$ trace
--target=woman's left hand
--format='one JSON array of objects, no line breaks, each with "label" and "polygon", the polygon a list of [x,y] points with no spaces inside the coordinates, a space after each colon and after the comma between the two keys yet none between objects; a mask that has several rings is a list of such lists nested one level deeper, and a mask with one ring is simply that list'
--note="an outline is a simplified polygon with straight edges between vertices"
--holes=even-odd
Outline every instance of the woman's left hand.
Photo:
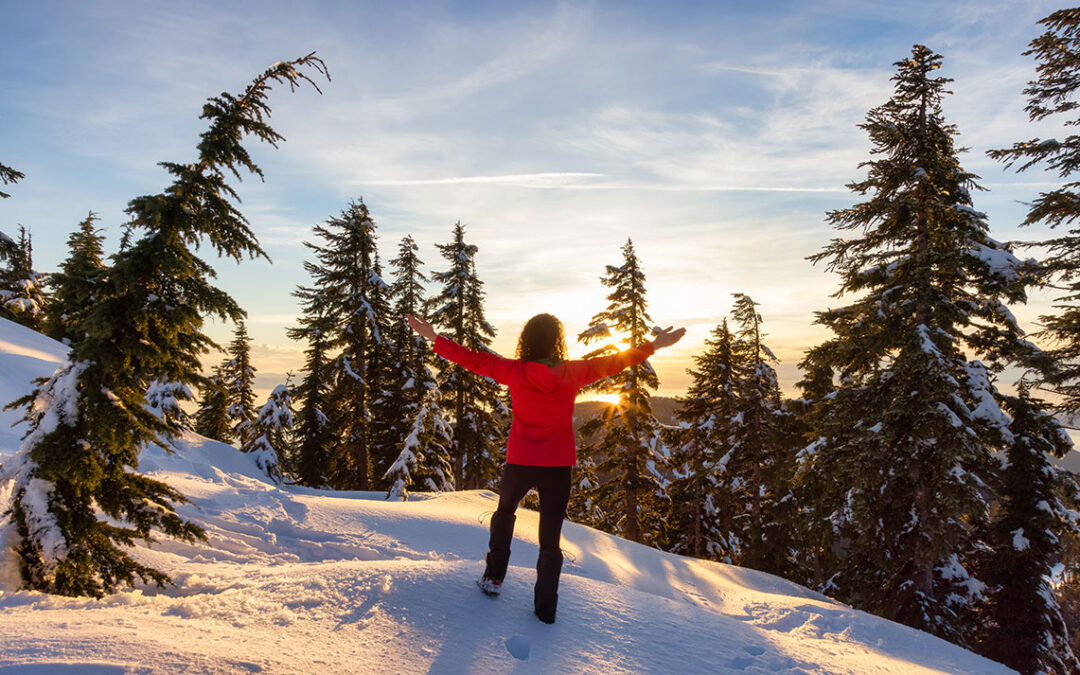
[{"label": "woman's left hand", "polygon": [[411,315],[407,315],[407,320],[411,328],[427,340],[432,341],[436,339],[437,335],[431,324],[422,318]]},{"label": "woman's left hand", "polygon": [[654,349],[658,349],[670,346],[674,344],[680,340],[686,332],[685,328],[674,329],[670,326],[664,329],[656,330],[653,342]]}]

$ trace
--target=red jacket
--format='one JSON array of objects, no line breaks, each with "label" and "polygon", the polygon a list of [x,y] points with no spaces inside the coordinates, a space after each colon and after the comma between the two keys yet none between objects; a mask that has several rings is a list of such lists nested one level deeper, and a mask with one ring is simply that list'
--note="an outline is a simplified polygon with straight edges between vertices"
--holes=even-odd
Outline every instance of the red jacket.
[{"label": "red jacket", "polygon": [[573,423],[573,408],[576,395],[582,387],[644,361],[655,352],[653,346],[649,343],[609,356],[584,360],[567,361],[555,366],[548,366],[541,363],[507,359],[494,354],[477,352],[466,348],[440,335],[433,344],[435,353],[477,374],[489,377],[509,388],[513,405],[513,417],[507,448],[507,463],[535,466],[571,466],[576,464],[576,447]]}]

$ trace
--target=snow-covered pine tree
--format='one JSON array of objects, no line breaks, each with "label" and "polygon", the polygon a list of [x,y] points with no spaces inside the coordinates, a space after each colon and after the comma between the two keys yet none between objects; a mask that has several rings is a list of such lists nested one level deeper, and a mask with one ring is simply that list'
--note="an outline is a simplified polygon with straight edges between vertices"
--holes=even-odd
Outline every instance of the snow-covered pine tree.
[{"label": "snow-covered pine tree", "polygon": [[25,227],[20,226],[18,239],[7,269],[0,271],[0,317],[14,321],[35,330],[40,330],[44,322],[46,308],[48,301],[44,291],[44,276],[33,268],[32,241],[31,236]]},{"label": "snow-covered pine tree", "polygon": [[[583,453],[595,462],[598,482],[594,507],[602,511],[613,533],[636,542],[652,545],[662,543],[665,536],[664,515],[668,512],[666,491],[668,458],[660,436],[660,427],[651,410],[649,389],[658,387],[658,376],[646,360],[583,390],[620,396],[619,403],[586,422],[580,429],[581,435],[599,434],[599,439],[583,448]],[[631,240],[622,247],[623,261],[619,267],[609,265],[601,279],[602,284],[611,289],[606,309],[594,315],[588,328],[577,337],[586,344],[610,337],[611,330],[622,336],[619,342],[626,348],[644,343],[651,332],[646,296],[645,277]],[[591,358],[618,352],[620,346],[608,343],[585,356]]]},{"label": "snow-covered pine tree", "polygon": [[213,270],[188,247],[207,240],[216,252],[236,260],[263,254],[242,215],[231,200],[237,196],[225,175],[245,169],[262,176],[241,142],[247,134],[276,145],[283,138],[268,125],[267,93],[275,81],[294,89],[305,81],[315,86],[305,70],[326,74],[322,61],[311,55],[270,66],[239,97],[224,93],[205,103],[202,116],[210,120],[210,128],[202,134],[195,163],[162,163],[174,181],[163,193],[133,199],[128,206],[132,228],[147,233],[112,258],[105,289],[76,329],[81,338],[73,344],[69,364],[15,404],[26,405],[30,430],[13,460],[5,464],[2,479],[14,479],[10,522],[17,534],[16,554],[27,587],[57,594],[99,596],[138,579],[163,585],[170,582],[167,574],[134,560],[125,549],[140,540],[152,542],[154,530],[189,541],[203,536],[202,529],[175,514],[175,505],[186,501],[182,494],[166,484],[137,473],[140,451],[152,442],[166,445],[174,431],[146,408],[146,387],[154,379],[199,384],[199,356],[213,343],[202,331],[203,316],[210,314],[238,320],[243,313],[233,300],[206,280]]},{"label": "snow-covered pine tree", "polygon": [[995,403],[984,396],[989,374],[981,362],[967,362],[964,349],[992,359],[1020,348],[1019,328],[1004,302],[1024,300],[1023,264],[989,236],[985,216],[972,207],[971,193],[977,177],[961,168],[953,142],[957,130],[942,119],[941,104],[948,78],[932,77],[942,58],[918,44],[908,59],[898,62],[893,98],[869,112],[863,125],[874,145],[866,179],[848,185],[853,192],[870,197],[850,208],[829,212],[828,221],[841,230],[859,232],[834,240],[810,259],[841,275],[838,295],[858,294],[852,304],[818,313],[817,320],[836,335],[810,352],[811,361],[836,371],[840,383],[817,416],[816,440],[802,452],[799,471],[830,478],[805,506],[818,521],[829,519],[842,552],[827,591],[854,605],[964,645],[971,643],[972,622],[966,616],[981,604],[984,584],[972,576],[972,560],[988,518],[987,485],[994,450],[1003,449],[1005,417]]},{"label": "snow-covered pine tree", "polygon": [[177,431],[193,429],[192,421],[186,411],[181,406],[181,401],[190,401],[195,397],[187,385],[177,382],[164,382],[160,380],[156,380],[147,387],[146,395],[147,405],[164,422]]},{"label": "snow-covered pine tree", "polygon": [[[1074,414],[1080,413],[1080,227],[1076,224],[1080,215],[1080,183],[1072,178],[1080,166],[1080,135],[1070,134],[1064,138],[1035,139],[1015,143],[1011,148],[991,150],[987,154],[1022,172],[1037,165],[1056,172],[1065,182],[1058,188],[1042,193],[1032,201],[1022,225],[1046,224],[1051,228],[1068,228],[1063,235],[1037,243],[1048,250],[1048,255],[1040,261],[1040,272],[1046,281],[1066,291],[1056,299],[1056,313],[1039,318],[1045,329],[1042,335],[1053,341],[1054,348],[1047,351],[1059,366],[1047,375],[1050,385],[1064,398],[1060,408]],[[1032,121],[1061,120],[1064,129],[1073,128],[1079,123],[1077,93],[1080,88],[1080,7],[1058,10],[1039,21],[1047,30],[1033,41],[1023,55],[1035,57],[1037,77],[1024,91],[1028,98],[1026,109]]]},{"label": "snow-covered pine tree", "polygon": [[745,294],[734,293],[733,318],[738,327],[733,345],[735,408],[729,421],[730,451],[722,460],[724,469],[720,482],[725,501],[732,500],[736,514],[726,526],[729,541],[739,552],[735,562],[741,565],[783,576],[792,569],[791,526],[795,510],[791,490],[794,472],[794,454],[785,446],[784,437],[788,423],[788,414],[783,410],[774,364],[778,360],[764,342],[762,318],[757,309],[758,304]]},{"label": "snow-covered pine tree", "polygon": [[222,380],[226,393],[226,415],[230,426],[229,434],[241,449],[248,446],[253,439],[254,431],[253,427],[257,412],[255,408],[254,388],[255,368],[251,362],[250,346],[252,341],[247,332],[245,321],[239,320],[235,328],[233,338],[226,350],[226,359],[221,368]]},{"label": "snow-covered pine tree", "polygon": [[75,328],[89,307],[93,305],[100,287],[104,281],[102,277],[106,267],[103,257],[103,237],[95,226],[96,215],[91,211],[87,217],[68,238],[68,256],[62,264],[59,271],[49,276],[48,283],[51,290],[50,299],[46,309],[45,333],[54,339],[70,345],[80,337],[75,332]]},{"label": "snow-covered pine tree", "polygon": [[433,355],[425,340],[409,327],[406,320],[407,315],[423,315],[426,304],[424,284],[427,280],[421,269],[422,262],[418,256],[418,247],[412,237],[407,235],[400,242],[397,257],[391,260],[394,278],[390,295],[393,301],[392,322],[388,335],[388,350],[395,358],[389,370],[393,375],[388,392],[380,406],[385,412],[379,416],[377,432],[380,437],[394,441],[399,452],[383,473],[382,480],[389,486],[388,499],[407,500],[407,488],[414,487],[428,491],[453,491],[453,471],[449,453],[452,442],[451,426],[445,418],[436,381],[429,367],[433,360]]},{"label": "snow-covered pine tree", "polygon": [[1031,397],[1027,385],[1022,383],[1018,395],[1006,397],[1008,411],[1012,417],[1004,466],[997,492],[999,501],[993,521],[990,542],[992,550],[982,575],[989,586],[988,629],[978,647],[980,653],[1025,674],[1080,672],[1080,664],[1071,647],[1072,637],[1067,631],[1051,582],[1054,567],[1061,558],[1060,535],[1069,529],[1074,536],[1079,533],[1076,513],[1061,503],[1061,496],[1067,496],[1074,505],[1078,496],[1075,476],[1050,464],[1048,456],[1063,457],[1073,445],[1061,424],[1049,413],[1045,402]]},{"label": "snow-covered pine tree", "polygon": [[328,480],[335,489],[370,489],[372,434],[372,402],[381,389],[372,355],[374,347],[384,340],[386,317],[381,311],[379,298],[387,286],[378,273],[375,224],[367,206],[361,201],[351,203],[341,214],[313,228],[323,244],[305,243],[315,254],[317,262],[304,264],[319,295],[319,305],[324,315],[336,318],[331,345],[342,350],[330,365],[331,405],[327,410],[337,441],[331,449]]},{"label": "snow-covered pine tree", "polygon": [[259,410],[250,430],[249,439],[241,449],[253,456],[257,464],[274,482],[279,484],[283,482],[282,459],[289,454],[290,437],[294,422],[289,385],[285,384],[275,386],[267,401]]},{"label": "snow-covered pine tree", "polygon": [[804,376],[796,385],[801,395],[784,401],[785,410],[789,413],[786,446],[795,456],[794,484],[795,502],[799,509],[792,526],[797,538],[794,547],[799,563],[790,578],[812,588],[824,588],[830,576],[836,568],[832,520],[807,505],[814,502],[813,496],[831,488],[832,477],[811,471],[801,471],[799,467],[805,457],[812,456],[817,440],[815,431],[823,427],[818,418],[825,404],[835,391],[834,374],[830,365],[817,363],[808,357],[798,364]]},{"label": "snow-covered pine tree", "polygon": [[730,420],[735,414],[738,395],[735,390],[736,372],[732,337],[726,317],[713,331],[711,338],[706,340],[704,354],[693,357],[695,368],[687,370],[693,379],[685,397],[681,397],[676,411],[678,426],[666,432],[672,452],[671,463],[673,479],[668,489],[671,511],[668,520],[668,549],[676,553],[732,563],[737,555],[729,542],[729,526],[740,511],[735,510],[731,499],[720,490],[731,448]]},{"label": "snow-covered pine tree", "polygon": [[[392,309],[392,288],[390,284],[383,283],[371,286],[371,304],[374,316],[379,317],[381,340],[371,340],[368,352],[368,372],[370,408],[372,419],[369,429],[370,436],[369,455],[371,470],[370,489],[381,490],[390,486],[386,481],[386,471],[395,460],[401,449],[401,438],[395,436],[391,427],[393,420],[402,415],[394,400],[396,393],[394,385],[400,374],[397,368],[398,355],[390,343],[390,336],[395,319]],[[377,278],[384,279],[383,270],[379,253],[376,248],[373,267]]]},{"label": "snow-covered pine tree", "polygon": [[301,302],[303,312],[298,327],[288,328],[289,339],[306,341],[304,376],[295,391],[295,398],[300,401],[296,433],[298,439],[294,469],[300,484],[314,487],[327,487],[330,471],[330,452],[337,439],[327,412],[330,408],[331,374],[331,359],[330,354],[335,322],[323,304],[323,296],[318,288],[301,287],[293,293]]},{"label": "snow-covered pine tree", "polygon": [[230,443],[233,439],[228,414],[228,392],[225,386],[221,366],[214,366],[211,375],[205,379],[200,390],[199,408],[195,414],[194,431],[203,436],[225,443]]},{"label": "snow-covered pine tree", "polygon": [[[443,364],[438,379],[443,405],[450,409],[453,428],[454,485],[459,489],[491,488],[499,477],[500,457],[504,452],[509,415],[500,386],[489,378],[478,376],[456,365]],[[458,221],[454,226],[451,243],[435,245],[450,267],[446,271],[433,273],[432,280],[442,285],[439,294],[431,300],[430,322],[451,339],[468,348],[479,351],[488,351],[497,330],[485,319],[483,305],[485,294],[482,282],[477,275],[475,259],[479,247],[465,243],[465,227]]]},{"label": "snow-covered pine tree", "polygon": [[[15,256],[17,251],[16,242],[2,231],[0,231],[0,262]],[[0,185],[14,184],[26,176],[22,173],[10,167],[0,164]],[[10,198],[10,194],[0,191],[0,198]]]}]

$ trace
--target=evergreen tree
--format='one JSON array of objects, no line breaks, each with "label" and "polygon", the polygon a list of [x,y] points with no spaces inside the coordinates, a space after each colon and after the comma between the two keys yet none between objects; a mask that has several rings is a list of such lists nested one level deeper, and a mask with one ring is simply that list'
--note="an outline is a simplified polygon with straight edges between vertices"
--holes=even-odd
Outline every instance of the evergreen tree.
[{"label": "evergreen tree", "polygon": [[[4,232],[0,231],[0,261],[12,258],[17,254],[17,246],[14,240],[7,236]],[[0,185],[13,184],[26,177],[23,173],[0,163]],[[0,198],[9,198],[10,194],[0,191]]]},{"label": "evergreen tree", "polygon": [[252,425],[248,440],[242,448],[244,452],[252,454],[258,466],[276,483],[282,483],[281,457],[288,457],[291,431],[294,425],[294,418],[289,387],[285,385],[277,385],[266,402],[260,409]]},{"label": "evergreen tree", "polygon": [[212,342],[200,329],[205,314],[240,319],[240,310],[228,295],[208,283],[211,268],[189,249],[204,239],[219,253],[237,260],[263,252],[232,200],[237,195],[226,179],[226,171],[239,178],[240,168],[261,175],[241,141],[248,134],[274,144],[282,138],[268,124],[267,92],[274,81],[294,87],[311,79],[302,71],[310,67],[325,75],[323,63],[313,55],[273,65],[237,97],[225,93],[208,101],[202,115],[211,121],[198,146],[199,158],[193,163],[163,163],[175,181],[161,194],[136,198],[128,206],[132,227],[147,233],[111,259],[107,286],[76,329],[81,338],[72,347],[70,363],[14,405],[26,405],[30,430],[13,461],[5,464],[3,478],[14,478],[10,522],[17,536],[16,551],[25,584],[34,589],[58,594],[99,596],[138,578],[163,585],[171,580],[162,572],[134,560],[125,549],[139,540],[151,542],[154,529],[188,541],[204,536],[201,528],[180,518],[174,509],[185,497],[166,484],[136,473],[140,449],[153,442],[166,445],[175,431],[146,408],[145,391],[152,380],[198,384],[198,357]]},{"label": "evergreen tree", "polygon": [[[581,435],[599,434],[599,439],[582,449],[595,463],[598,483],[593,506],[601,511],[610,531],[632,541],[653,545],[661,543],[665,537],[663,514],[668,512],[666,490],[667,455],[660,437],[660,427],[652,413],[649,390],[658,387],[658,377],[647,361],[596,383],[585,390],[619,395],[620,403],[583,424]],[[601,282],[611,290],[606,309],[594,315],[589,326],[577,339],[587,344],[609,336],[612,330],[623,336],[622,341],[627,347],[642,344],[650,334],[644,275],[630,239],[622,248],[623,262],[622,266],[607,266]],[[610,342],[585,356],[591,358],[617,352],[620,348]]]},{"label": "evergreen tree", "polygon": [[440,396],[436,381],[429,368],[433,355],[425,340],[409,327],[405,317],[412,315],[420,315],[427,304],[423,285],[427,280],[421,269],[422,262],[417,255],[418,247],[410,235],[400,241],[398,257],[392,260],[394,280],[389,291],[393,302],[391,327],[388,336],[388,352],[395,357],[389,369],[394,378],[389,381],[389,389],[380,406],[385,412],[377,416],[379,436],[393,443],[399,450],[392,463],[383,470],[382,480],[389,486],[388,498],[402,500],[407,499],[407,489],[413,485],[429,491],[448,491],[453,489],[453,473],[450,455],[452,432],[440,403]]},{"label": "evergreen tree", "polygon": [[1067,530],[1076,535],[1076,514],[1062,504],[1058,496],[1066,493],[1074,504],[1077,496],[1076,476],[1051,466],[1047,456],[1063,457],[1072,447],[1072,442],[1058,421],[1046,411],[1046,403],[1031,397],[1026,385],[1021,385],[1019,395],[1007,397],[1008,411],[1012,417],[1004,467],[998,492],[1000,502],[992,527],[991,539],[992,551],[984,576],[989,586],[988,630],[979,647],[979,652],[1025,674],[1080,672],[1080,663],[1071,649],[1071,641],[1051,584],[1052,571],[1061,556],[1060,534]]},{"label": "evergreen tree", "polygon": [[794,471],[794,454],[788,452],[783,439],[788,425],[786,412],[782,408],[775,368],[776,358],[763,341],[762,318],[757,310],[757,304],[747,295],[736,293],[733,314],[738,329],[733,347],[735,367],[733,388],[736,395],[734,414],[730,420],[730,451],[723,459],[724,471],[721,488],[726,498],[734,503],[736,514],[730,522],[729,540],[737,551],[737,564],[785,576],[792,568],[790,527],[795,511],[791,488]]},{"label": "evergreen tree", "polygon": [[75,329],[101,290],[105,268],[102,245],[104,238],[94,224],[98,217],[91,211],[85,220],[80,223],[79,229],[68,237],[69,254],[58,272],[50,275],[51,298],[46,311],[45,331],[47,335],[66,344],[71,344],[79,339]]},{"label": "evergreen tree", "polygon": [[0,316],[16,322],[38,331],[43,325],[47,301],[43,289],[44,276],[33,268],[31,236],[25,228],[20,226],[18,240],[10,260],[10,267],[0,273]]},{"label": "evergreen tree", "polygon": [[227,399],[226,415],[230,425],[229,436],[235,439],[241,448],[249,447],[254,438],[254,423],[256,415],[254,396],[254,380],[256,369],[251,363],[250,352],[251,339],[247,332],[245,323],[241,320],[237,323],[233,339],[227,349],[227,359],[221,369]]},{"label": "evergreen tree", "polygon": [[165,423],[176,431],[189,430],[193,429],[192,419],[181,406],[181,401],[191,401],[194,397],[189,387],[182,383],[157,380],[148,386],[146,393],[147,406]]},{"label": "evergreen tree", "polygon": [[340,215],[313,229],[325,244],[304,243],[315,253],[317,263],[305,263],[315,290],[305,291],[317,295],[318,313],[337,319],[329,346],[342,349],[330,367],[331,396],[332,406],[326,409],[337,441],[331,449],[328,480],[331,486],[340,489],[370,489],[372,437],[372,402],[381,389],[373,351],[384,339],[386,318],[382,311],[381,295],[387,286],[378,273],[375,224],[363,200],[351,204]]},{"label": "evergreen tree", "polygon": [[[1068,228],[1066,234],[1037,243],[1049,251],[1039,265],[1044,281],[1064,288],[1066,294],[1056,299],[1055,314],[1040,317],[1040,322],[1045,328],[1043,335],[1054,342],[1055,348],[1047,351],[1058,366],[1046,375],[1049,383],[1064,399],[1060,407],[1072,413],[1080,413],[1080,227],[1075,224],[1080,215],[1080,182],[1071,179],[1080,164],[1080,135],[1071,134],[1063,139],[1035,139],[1015,143],[1011,148],[988,151],[989,155],[1022,172],[1038,165],[1055,172],[1065,181],[1060,187],[1040,194],[1031,204],[1022,225],[1045,224],[1052,228]],[[1064,128],[1080,125],[1076,95],[1080,82],[1080,7],[1057,11],[1039,21],[1047,30],[1032,42],[1024,55],[1035,56],[1037,76],[1023,92],[1029,97],[1026,109],[1032,121],[1061,120]]]},{"label": "evergreen tree", "polygon": [[825,427],[819,416],[835,390],[834,373],[829,365],[815,362],[807,357],[799,365],[805,376],[795,385],[802,395],[785,401],[789,424],[786,446],[795,456],[795,474],[793,478],[793,489],[799,510],[792,526],[798,536],[795,548],[799,563],[791,578],[811,588],[824,588],[837,565],[833,550],[834,543],[832,522],[826,518],[819,518],[815,510],[804,505],[813,503],[815,496],[831,489],[832,477],[800,468],[803,460],[813,455],[819,441],[815,436],[815,430]]},{"label": "evergreen tree", "polygon": [[[499,477],[500,455],[504,453],[509,414],[500,386],[494,380],[474,374],[453,363],[442,368],[438,380],[444,406],[452,408],[454,484],[459,489],[491,488]],[[451,243],[436,246],[450,268],[432,275],[433,280],[442,285],[439,294],[432,299],[431,323],[456,342],[475,351],[490,351],[490,345],[496,333],[494,327],[486,320],[483,307],[485,292],[476,271],[475,260],[478,248],[465,242],[465,227],[459,222],[454,225]]]},{"label": "evergreen tree", "polygon": [[810,352],[810,360],[839,374],[837,392],[821,404],[815,442],[801,453],[800,473],[828,476],[828,483],[804,505],[813,521],[830,523],[841,554],[827,590],[848,603],[962,644],[971,644],[971,614],[980,606],[984,584],[972,576],[973,556],[980,550],[988,516],[986,485],[991,476],[992,452],[1003,448],[1007,418],[987,392],[991,374],[981,361],[967,362],[965,349],[997,362],[1028,350],[1004,301],[1024,301],[1024,265],[988,235],[985,216],[972,207],[971,193],[977,177],[961,168],[953,142],[957,130],[943,120],[940,105],[948,79],[932,76],[942,58],[918,44],[909,58],[897,63],[894,95],[887,103],[870,111],[863,125],[874,145],[866,179],[848,185],[858,195],[870,195],[865,202],[827,214],[837,229],[862,233],[834,240],[810,260],[826,262],[841,278],[840,294],[859,294],[852,304],[818,313],[817,320],[836,335]]},{"label": "evergreen tree", "polygon": [[[374,316],[378,317],[378,324],[381,340],[372,340],[368,352],[368,374],[371,417],[369,454],[371,469],[371,489],[381,490],[389,487],[386,476],[386,472],[400,452],[401,436],[396,435],[397,430],[393,428],[393,422],[401,418],[402,410],[397,406],[395,381],[399,382],[398,355],[390,340],[396,318],[392,308],[392,284],[373,284],[371,291],[371,304]],[[380,256],[376,249],[373,267],[377,278],[384,279]]]},{"label": "evergreen tree", "polygon": [[732,563],[734,552],[727,527],[739,513],[721,491],[732,441],[730,420],[735,414],[737,402],[734,340],[725,318],[713,331],[711,340],[706,340],[704,354],[693,358],[696,368],[687,370],[693,379],[686,396],[679,399],[676,415],[679,425],[668,433],[672,454],[671,462],[673,479],[668,491],[672,511],[669,517],[669,550],[676,553]]},{"label": "evergreen tree", "polygon": [[215,366],[210,376],[205,380],[201,389],[201,399],[195,417],[194,431],[202,436],[225,443],[231,442],[232,436],[228,415],[228,392],[225,386],[221,366]]},{"label": "evergreen tree", "polygon": [[304,340],[309,344],[305,352],[305,374],[295,393],[300,405],[298,414],[296,459],[294,468],[298,480],[301,484],[313,487],[325,487],[328,483],[330,468],[330,451],[336,440],[333,427],[327,414],[330,404],[330,345],[333,337],[334,321],[321,304],[322,296],[318,290],[301,287],[293,294],[301,300],[304,310],[299,326],[288,330],[288,336],[294,340]]}]

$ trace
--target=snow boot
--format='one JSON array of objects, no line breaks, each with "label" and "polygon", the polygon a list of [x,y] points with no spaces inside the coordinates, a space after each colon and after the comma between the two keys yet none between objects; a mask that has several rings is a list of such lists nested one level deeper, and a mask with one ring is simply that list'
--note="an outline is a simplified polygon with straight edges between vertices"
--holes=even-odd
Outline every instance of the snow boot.
[{"label": "snow boot", "polygon": [[485,557],[486,565],[483,576],[476,583],[486,595],[497,596],[501,590],[501,586],[507,570],[510,553],[510,547],[516,518],[515,514],[501,514],[497,512],[492,516],[489,543],[489,551]]},{"label": "snow boot", "polygon": [[557,593],[563,558],[561,549],[540,549],[537,565],[537,579],[534,591],[534,613],[544,623],[553,624],[555,620],[558,597]]}]

